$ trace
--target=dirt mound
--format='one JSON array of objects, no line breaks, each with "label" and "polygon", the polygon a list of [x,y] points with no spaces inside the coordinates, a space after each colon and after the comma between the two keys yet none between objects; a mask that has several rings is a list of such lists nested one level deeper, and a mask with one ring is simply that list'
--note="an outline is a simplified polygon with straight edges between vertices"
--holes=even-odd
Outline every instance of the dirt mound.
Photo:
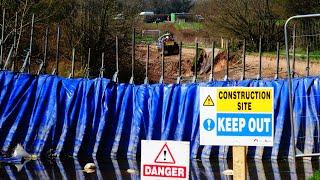
[{"label": "dirt mound", "polygon": [[[193,78],[193,68],[192,68],[195,55],[195,49],[189,48],[182,48],[182,65],[181,69],[182,77],[182,82],[191,82]],[[150,83],[155,83],[159,82],[161,75],[161,58],[154,44],[153,46],[152,44],[150,53],[149,72],[148,74]],[[179,64],[179,55],[175,55],[173,56],[165,56],[165,70],[164,83],[175,83],[178,76]],[[229,79],[238,80],[242,78],[243,74],[243,68],[241,52],[237,53],[233,53],[230,55],[229,68]],[[216,49],[215,52],[216,55],[214,63],[214,79],[221,80],[225,78],[226,74],[227,60],[226,54],[223,50]],[[212,53],[212,49],[204,49],[206,53],[198,71],[198,81],[208,81],[211,71],[210,72]],[[259,72],[259,57],[252,55],[246,55],[246,66],[245,77],[248,79],[257,79]],[[262,78],[268,79],[272,79],[275,77],[276,69],[276,57],[262,57]],[[137,57],[141,64],[145,64],[146,60],[147,49],[145,45],[138,45]],[[305,75],[306,62],[300,60],[296,62],[296,74],[301,76]],[[279,68],[279,78],[286,78],[287,75],[286,70],[286,60],[281,57]],[[317,61],[310,64],[310,75],[318,75],[318,69],[320,69],[320,65]]]},{"label": "dirt mound", "polygon": [[[153,44],[150,48],[150,56],[149,63],[148,76],[150,83],[155,83],[159,82],[161,75],[161,57],[156,48]],[[183,82],[190,82],[192,79],[194,74],[193,69],[194,71],[193,63],[195,56],[195,49],[183,48],[182,51],[182,64],[181,71]],[[174,55],[172,56],[165,56],[165,60],[164,67],[165,65],[164,83],[175,83],[179,73],[179,55]],[[208,49],[204,49],[204,53],[198,70],[198,80],[203,81],[209,80],[211,65],[212,51]],[[226,66],[226,54],[222,51],[215,49],[215,56],[214,75],[216,79],[221,79],[224,77]],[[146,63],[147,55],[147,49],[145,45],[139,45],[137,49],[137,60],[144,64]],[[237,60],[232,58],[232,59],[229,63],[230,66],[237,64]]]},{"label": "dirt mound", "polygon": [[[155,45],[151,45],[153,46],[150,46],[150,54],[149,65],[148,74],[149,82],[151,83],[155,83],[159,82],[161,75],[162,70],[161,67],[161,57],[156,48]],[[164,82],[167,83],[172,83],[176,82],[177,76],[178,78],[179,62],[179,55],[173,55],[171,56],[165,56],[164,71]],[[188,77],[192,77],[193,72],[192,74],[191,68],[192,64],[192,60],[195,55],[195,54],[194,50],[188,49],[183,49],[182,60],[181,74],[184,76]],[[144,64],[146,63],[147,55],[147,49],[145,45],[139,45],[137,48],[137,60]]]}]

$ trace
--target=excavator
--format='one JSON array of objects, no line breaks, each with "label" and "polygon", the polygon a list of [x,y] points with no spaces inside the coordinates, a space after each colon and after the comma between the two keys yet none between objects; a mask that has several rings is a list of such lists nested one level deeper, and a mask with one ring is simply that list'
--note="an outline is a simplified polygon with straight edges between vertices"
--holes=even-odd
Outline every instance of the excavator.
[{"label": "excavator", "polygon": [[158,38],[157,45],[158,52],[162,52],[162,48],[164,48],[163,51],[164,56],[176,55],[179,54],[179,46],[177,42],[176,42],[174,37],[172,33],[167,32]]}]

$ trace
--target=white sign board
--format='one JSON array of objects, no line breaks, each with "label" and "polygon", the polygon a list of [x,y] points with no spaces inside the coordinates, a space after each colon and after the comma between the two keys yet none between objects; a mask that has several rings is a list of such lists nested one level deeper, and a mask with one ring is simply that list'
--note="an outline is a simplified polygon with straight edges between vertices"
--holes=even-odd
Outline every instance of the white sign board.
[{"label": "white sign board", "polygon": [[243,146],[273,146],[274,128],[273,99],[273,87],[200,87],[200,145],[220,145]]},{"label": "white sign board", "polygon": [[189,173],[190,143],[183,141],[168,141],[146,140],[141,140],[141,180],[150,179],[189,179]]}]

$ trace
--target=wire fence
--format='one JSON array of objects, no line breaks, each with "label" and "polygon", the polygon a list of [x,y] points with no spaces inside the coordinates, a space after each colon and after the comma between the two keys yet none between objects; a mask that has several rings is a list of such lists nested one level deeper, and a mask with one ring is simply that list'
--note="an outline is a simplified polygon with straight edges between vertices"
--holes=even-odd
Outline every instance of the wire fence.
[{"label": "wire fence", "polygon": [[[217,79],[229,80],[233,78],[240,79],[244,79],[283,78],[284,71],[280,61],[282,52],[282,43],[277,43],[277,51],[272,53],[273,55],[268,62],[264,56],[263,41],[261,36],[258,46],[259,53],[253,60],[248,57],[247,46],[247,40],[235,40],[225,39],[221,37],[211,37],[207,38],[199,38],[193,43],[187,42],[179,43],[180,53],[177,58],[178,66],[176,70],[177,77],[169,77],[177,79],[177,82],[184,82],[209,81]],[[79,68],[76,62],[81,58],[81,69],[83,76],[87,78],[91,77],[92,65],[91,49],[87,48],[88,57],[77,57],[77,49],[73,48],[68,52],[61,52],[61,39],[63,33],[58,25],[55,31],[50,33],[48,28],[43,31],[43,53],[40,57],[36,57],[34,51],[34,38],[35,34],[40,32],[34,32],[36,22],[33,14],[29,27],[30,36],[28,46],[23,54],[17,54],[17,47],[19,42],[17,38],[18,34],[18,29],[17,13],[15,19],[15,27],[13,31],[10,35],[5,34],[5,9],[2,18],[1,42],[5,41],[6,37],[12,37],[12,44],[4,43],[0,43],[0,68],[3,70],[9,70],[37,74],[48,73],[56,75],[60,75],[66,71],[66,67],[70,68],[66,76],[71,78],[76,76],[76,72],[75,68]],[[298,21],[288,28],[292,34],[290,40],[290,54],[292,59],[292,77],[300,77],[312,75],[317,75],[316,66],[313,61],[317,56],[317,51],[320,46],[320,30],[317,29],[320,25],[319,20],[312,19],[310,20]],[[201,54],[199,49],[203,49],[208,50],[212,54],[207,56],[206,72],[202,75],[198,70],[203,64],[197,61],[197,63],[191,62],[193,75],[186,76],[182,73],[183,55],[182,47],[187,48],[193,48],[195,59],[199,60]],[[105,65],[105,61],[114,61],[115,67],[115,71],[113,77],[108,77],[117,82],[121,73],[119,66],[119,45],[120,43],[116,36],[114,49],[115,55],[101,53],[99,73],[99,77],[106,77],[106,72],[111,71]],[[137,44],[142,42],[137,42],[144,32],[136,32],[134,28],[132,35],[132,47],[127,47],[132,49],[131,54],[131,74],[130,83],[134,83],[135,75],[140,70],[135,69],[138,60],[142,60],[136,56]],[[54,56],[55,62],[50,64],[53,67],[51,72],[46,71],[49,64],[48,59],[48,39],[55,39],[55,49]],[[160,68],[159,83],[166,83],[165,78],[166,61],[166,57],[161,57],[159,62]],[[142,61],[149,63],[144,63],[145,69],[144,73],[139,73],[145,75],[144,82],[148,82],[150,70],[150,59]],[[220,64],[216,63],[222,59],[218,57],[218,53],[221,53],[225,61],[221,66],[217,72],[214,67]],[[304,70],[301,62],[297,64],[296,59],[298,58],[306,60]],[[61,59],[66,57],[71,60],[61,66],[60,63]],[[144,46],[150,46],[150,42],[144,42]],[[116,60],[109,59],[114,56]],[[149,59],[151,50],[147,56]],[[219,52],[215,52],[218,48]],[[30,66],[38,66],[32,68]],[[269,66],[271,64],[275,65]]]},{"label": "wire fence", "polygon": [[[310,51],[316,51],[319,47],[319,20],[320,14],[311,14],[309,15],[304,15],[294,16],[288,19],[285,26],[286,49],[287,59],[288,83],[290,109],[291,131],[291,141],[294,146],[292,146],[292,151],[295,157],[305,157],[320,156],[320,123],[319,125],[320,114],[317,109],[309,108],[312,106],[318,106],[318,99],[319,97],[317,89],[310,85],[318,82],[308,82],[308,78],[304,80],[305,85],[304,88],[296,88],[298,85],[291,80],[297,76],[296,67],[297,69],[296,60],[296,52],[302,50],[306,51],[305,74],[300,74],[299,77],[309,77],[310,75],[311,64],[310,59]],[[296,92],[301,95],[293,97],[293,94],[297,94]],[[291,49],[292,56],[289,55]]]}]

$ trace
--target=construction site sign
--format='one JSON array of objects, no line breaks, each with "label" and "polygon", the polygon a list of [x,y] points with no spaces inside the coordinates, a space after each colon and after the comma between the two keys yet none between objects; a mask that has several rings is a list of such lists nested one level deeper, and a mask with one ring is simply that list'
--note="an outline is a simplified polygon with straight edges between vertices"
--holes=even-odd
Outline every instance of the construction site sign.
[{"label": "construction site sign", "polygon": [[141,179],[189,179],[189,151],[190,146],[189,142],[179,141],[168,141],[146,140],[141,140]]},{"label": "construction site sign", "polygon": [[273,146],[274,119],[273,106],[273,87],[200,87],[200,145],[221,145],[244,146]]}]

